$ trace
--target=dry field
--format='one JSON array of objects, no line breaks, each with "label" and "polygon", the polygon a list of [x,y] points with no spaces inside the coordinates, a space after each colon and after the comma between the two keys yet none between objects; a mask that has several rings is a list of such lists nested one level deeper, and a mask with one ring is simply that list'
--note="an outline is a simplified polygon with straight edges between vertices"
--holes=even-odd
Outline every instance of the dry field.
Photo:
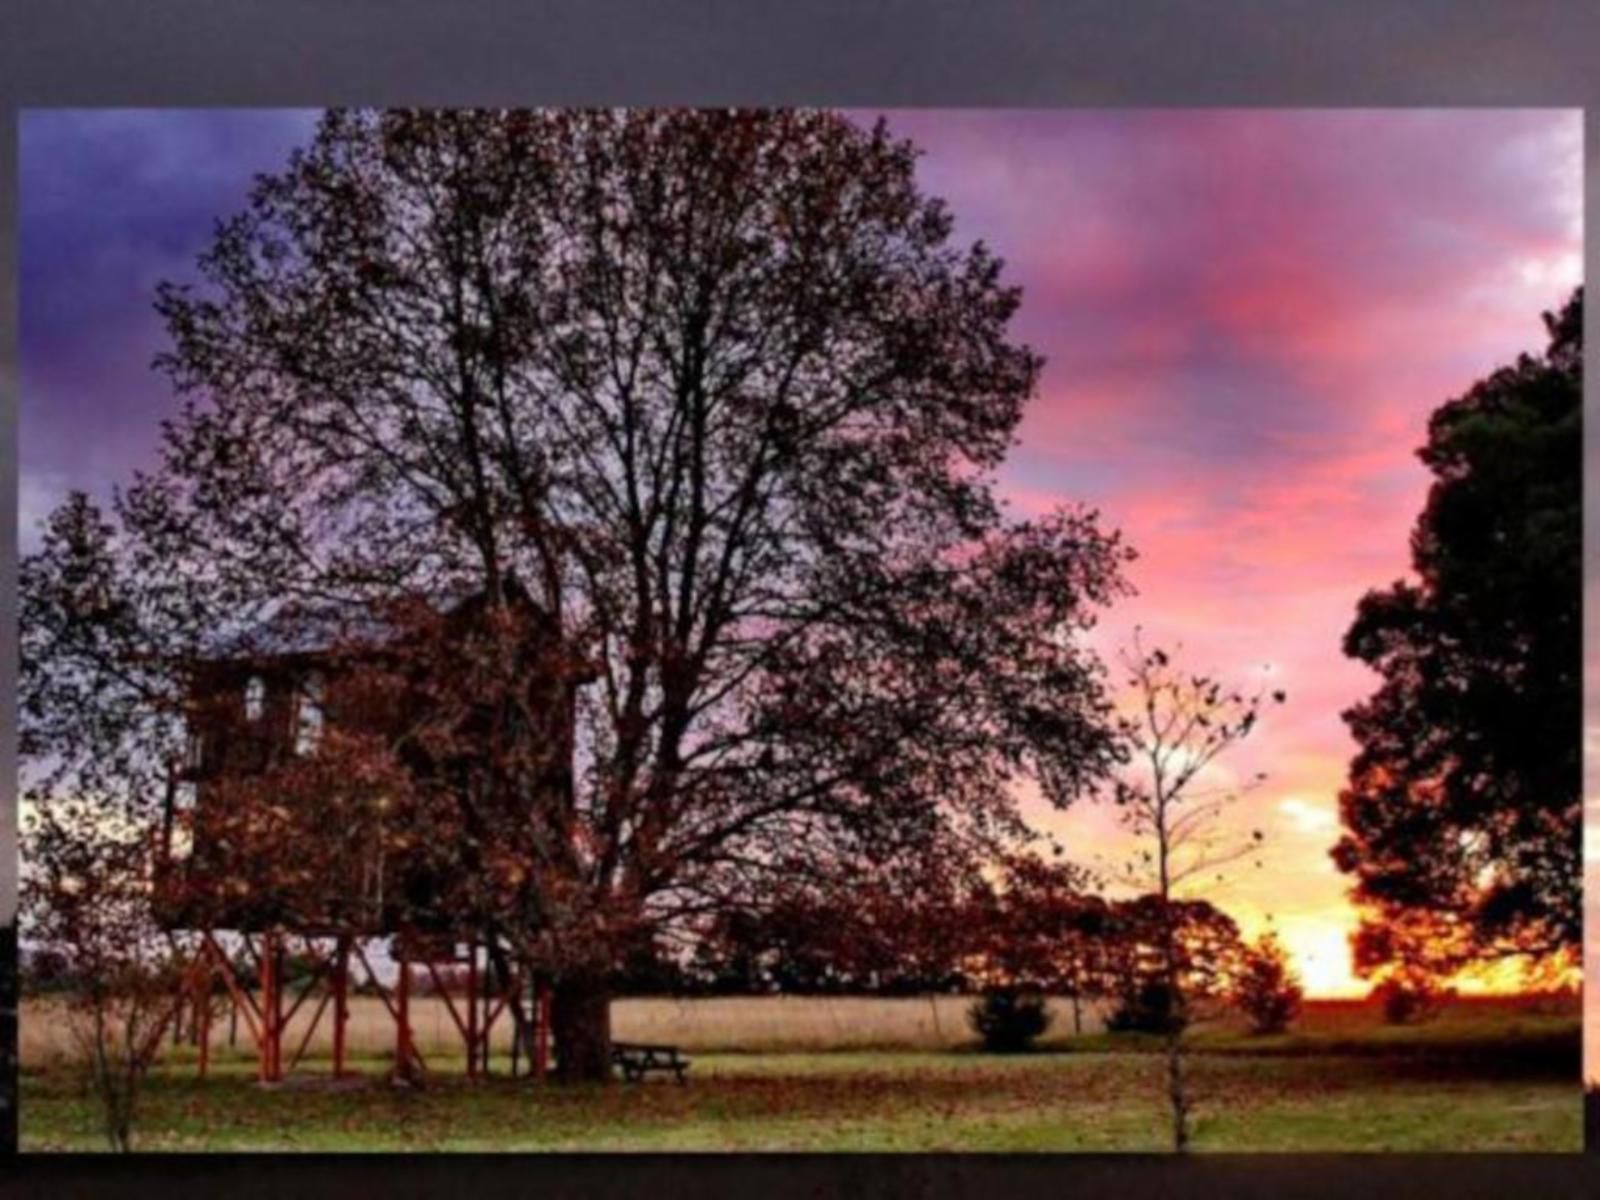
[{"label": "dry field", "polygon": [[[694,1053],[805,1053],[872,1050],[931,1051],[969,1046],[975,1041],[965,1019],[970,998],[950,995],[906,998],[781,996],[692,998],[647,997],[619,999],[613,1003],[613,1035],[617,1040],[674,1043]],[[1376,1047],[1391,1039],[1407,1043],[1536,1032],[1541,1025],[1579,1018],[1580,1002],[1496,998],[1458,1000],[1433,1022],[1401,1028],[1384,1027],[1372,1005],[1356,1001],[1310,1001],[1291,1038],[1322,1045],[1354,1040]],[[20,1057],[23,1070],[47,1069],[72,1057],[70,1038],[55,1001],[25,1000],[20,1019]],[[411,1005],[417,1047],[431,1066],[437,1056],[446,1065],[462,1055],[461,1042],[443,999],[416,996]],[[394,1025],[380,998],[352,997],[349,1045],[353,1057],[384,1057],[393,1050]],[[1051,1001],[1054,1021],[1044,1045],[1069,1043],[1074,1027],[1070,1001]],[[325,1015],[306,1049],[307,1060],[326,1059],[331,1053],[331,1015]],[[290,1054],[301,1044],[316,1002],[313,997],[291,1023],[285,1046]],[[1200,1027],[1197,1041],[1233,1037],[1241,1032],[1235,1019]],[[496,1055],[509,1055],[511,1033],[509,1017],[499,1018],[493,1042]],[[1084,1035],[1101,1034],[1100,1009],[1086,1004],[1081,1014]],[[225,1017],[213,1025],[213,1051],[227,1055],[228,1023]],[[241,1056],[253,1055],[246,1027],[240,1022],[235,1050]]]},{"label": "dry field", "polygon": [[[613,1003],[613,1036],[621,1041],[670,1042],[694,1052],[805,1052],[879,1049],[932,1050],[960,1047],[973,1041],[965,1016],[970,999],[960,996],[901,998],[771,996],[678,999],[659,997],[621,999]],[[21,1014],[20,1053],[23,1070],[48,1068],[72,1056],[70,1037],[57,1002],[25,1001]],[[426,1060],[461,1056],[461,1040],[443,999],[417,996],[411,1006],[416,1044]],[[393,1050],[394,1023],[380,998],[353,996],[347,1037],[353,1057],[381,1056]],[[313,997],[292,1020],[284,1045],[290,1054],[301,1044],[316,1004]],[[331,1008],[321,1021],[305,1053],[309,1060],[331,1055]],[[509,1054],[511,1035],[510,1019],[503,1015],[496,1024],[493,1042],[496,1054]],[[1057,1012],[1053,1033],[1066,1035],[1074,1026],[1069,1002],[1053,1002]],[[228,1019],[213,1023],[213,1048],[224,1051],[228,1043]],[[240,1021],[236,1047],[240,1054],[252,1053],[246,1026]],[[1100,1028],[1093,1012],[1082,1013],[1085,1033]]]}]

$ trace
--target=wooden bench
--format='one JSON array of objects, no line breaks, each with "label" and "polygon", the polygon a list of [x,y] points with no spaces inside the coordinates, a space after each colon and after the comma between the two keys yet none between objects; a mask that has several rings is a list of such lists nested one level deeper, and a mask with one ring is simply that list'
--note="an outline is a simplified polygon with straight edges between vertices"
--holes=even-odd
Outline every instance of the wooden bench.
[{"label": "wooden bench", "polygon": [[629,1082],[640,1082],[649,1071],[673,1072],[680,1085],[686,1083],[686,1072],[690,1065],[689,1061],[680,1054],[678,1047],[669,1045],[612,1042],[611,1061]]}]

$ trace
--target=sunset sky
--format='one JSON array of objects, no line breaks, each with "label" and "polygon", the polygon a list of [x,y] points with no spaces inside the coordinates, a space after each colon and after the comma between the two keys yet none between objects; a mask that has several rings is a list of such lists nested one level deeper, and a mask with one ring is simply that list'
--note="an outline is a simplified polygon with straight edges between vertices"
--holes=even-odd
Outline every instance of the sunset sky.
[{"label": "sunset sky", "polygon": [[[1271,778],[1239,806],[1238,827],[1266,832],[1260,866],[1241,864],[1217,898],[1252,933],[1270,915],[1314,993],[1354,990],[1344,938],[1355,922],[1326,851],[1338,832],[1335,799],[1352,746],[1338,714],[1373,688],[1375,677],[1340,655],[1340,639],[1364,590],[1399,578],[1429,477],[1415,458],[1430,411],[1518,352],[1543,347],[1539,312],[1560,305],[1581,276],[1582,119],[1570,111],[921,111],[888,113],[891,129],[924,147],[921,182],[950,203],[959,239],[988,241],[1025,293],[1013,332],[1047,357],[1040,388],[1003,475],[1004,492],[1022,513],[1064,500],[1092,502],[1140,553],[1129,574],[1140,593],[1111,609],[1096,640],[1110,651],[1138,625],[1193,666],[1249,683],[1266,663],[1289,696],[1229,765],[1242,778],[1262,769]],[[33,112],[21,123],[21,534],[24,551],[35,541],[35,522],[72,486],[103,494],[148,459],[172,397],[148,365],[164,336],[149,304],[159,279],[189,279],[216,220],[241,206],[253,171],[274,169],[311,128],[311,113]],[[1060,816],[1031,801],[1029,811],[1087,865],[1123,853],[1108,811],[1087,804]]]}]

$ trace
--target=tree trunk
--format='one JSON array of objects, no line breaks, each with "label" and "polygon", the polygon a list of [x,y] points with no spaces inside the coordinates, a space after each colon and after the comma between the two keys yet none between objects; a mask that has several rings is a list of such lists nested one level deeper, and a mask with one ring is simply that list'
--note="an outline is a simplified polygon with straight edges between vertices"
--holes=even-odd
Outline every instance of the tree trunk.
[{"label": "tree trunk", "polygon": [[1167,821],[1168,801],[1158,785],[1155,827],[1158,841],[1158,877],[1161,902],[1163,963],[1166,986],[1167,1056],[1167,1082],[1172,1121],[1174,1152],[1180,1154],[1187,1152],[1189,1140],[1189,1104],[1185,1086],[1182,1039],[1187,1021],[1187,1008],[1182,995],[1177,948],[1177,930],[1172,908],[1172,880],[1170,859],[1173,835]]},{"label": "tree trunk", "polygon": [[602,976],[585,975],[557,979],[551,993],[550,1020],[555,1046],[557,1080],[562,1082],[603,1081],[610,1078],[610,991]]},{"label": "tree trunk", "polygon": [[1189,1121],[1189,1103],[1185,1085],[1182,1041],[1188,1018],[1187,1005],[1181,989],[1181,981],[1177,958],[1176,935],[1168,894],[1165,857],[1163,852],[1162,875],[1165,971],[1166,989],[1166,1022],[1167,1082],[1172,1120],[1174,1151],[1181,1154],[1187,1151],[1190,1136]]},{"label": "tree trunk", "polygon": [[1168,1093],[1172,1117],[1174,1151],[1181,1154],[1187,1152],[1189,1140],[1189,1108],[1185,1085],[1183,1055],[1181,1043],[1182,1031],[1172,1027],[1170,1022],[1167,1037],[1167,1075]]},{"label": "tree trunk", "polygon": [[134,1113],[134,1095],[136,1083],[131,1070],[114,1102],[113,1131],[112,1140],[116,1151],[122,1153],[132,1152],[132,1129]]}]

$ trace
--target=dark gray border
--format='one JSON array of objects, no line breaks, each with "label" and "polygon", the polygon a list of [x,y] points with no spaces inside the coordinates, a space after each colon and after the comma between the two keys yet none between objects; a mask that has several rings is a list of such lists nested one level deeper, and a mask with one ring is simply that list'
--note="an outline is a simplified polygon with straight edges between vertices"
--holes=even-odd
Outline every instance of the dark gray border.
[{"label": "dark gray border", "polygon": [[23,1156],[11,1194],[52,1198],[137,1194],[137,1185],[158,1184],[163,1200],[295,1196],[297,1200],[374,1195],[399,1200],[425,1195],[535,1197],[539,1200],[602,1200],[637,1196],[660,1200],[681,1196],[698,1200],[809,1200],[838,1196],[1028,1198],[1208,1197],[1217,1200],[1387,1200],[1409,1200],[1430,1194],[1454,1200],[1500,1200],[1522,1195],[1547,1200],[1593,1200],[1596,1156],[1433,1155],[1359,1156],[1239,1155],[1188,1159],[1139,1155],[987,1156],[965,1155],[576,1155],[536,1158],[513,1156],[420,1156],[406,1161],[385,1156],[153,1156],[130,1159]]},{"label": "dark gray border", "polygon": [[[16,626],[16,595],[18,440],[19,335],[17,281],[17,233],[18,123],[8,104],[0,122],[0,620],[5,624],[0,634],[0,854],[8,859],[0,869],[0,923],[10,922],[16,910],[16,871],[12,867],[17,852],[16,801],[17,742],[16,681],[18,669]],[[10,68],[0,64],[0,79],[10,78]]]},{"label": "dark gray border", "polygon": [[[1600,5],[1587,0],[833,0],[207,0],[17,0],[0,39],[0,422],[0,805],[15,812],[16,108],[27,106],[288,106],[332,104],[817,103],[845,106],[1600,106]],[[840,1158],[830,1159],[467,1160],[383,1168],[395,1195],[532,1175],[549,1194],[665,1193],[810,1195],[863,1189],[903,1194],[1108,1188],[1110,1194],[1335,1195],[1361,1188],[1371,1195],[1410,1194],[1431,1183],[1455,1200],[1520,1192],[1558,1197],[1597,1194],[1596,1159],[1231,1159],[1181,1165],[1141,1159]],[[225,1187],[245,1193],[349,1188],[348,1161],[259,1162],[142,1160],[199,1195]],[[24,1192],[103,1194],[132,1173],[61,1160],[20,1164]],[[1586,213],[1596,213],[1600,128],[1586,122]],[[1600,466],[1600,431],[1591,421],[1586,461]],[[1598,254],[1592,238],[1585,263],[1592,278]],[[1586,579],[1600,565],[1586,542]],[[1585,514],[1600,496],[1588,486]],[[1587,616],[1600,631],[1600,604]]]},{"label": "dark gray border", "polygon": [[1595,90],[1591,48],[1600,42],[1600,9],[1581,0],[927,0],[232,0],[21,0],[22,22],[10,39],[14,64],[4,72],[20,102],[33,105],[262,105],[397,102],[442,105],[481,103],[721,103],[869,105],[1581,105]]}]

